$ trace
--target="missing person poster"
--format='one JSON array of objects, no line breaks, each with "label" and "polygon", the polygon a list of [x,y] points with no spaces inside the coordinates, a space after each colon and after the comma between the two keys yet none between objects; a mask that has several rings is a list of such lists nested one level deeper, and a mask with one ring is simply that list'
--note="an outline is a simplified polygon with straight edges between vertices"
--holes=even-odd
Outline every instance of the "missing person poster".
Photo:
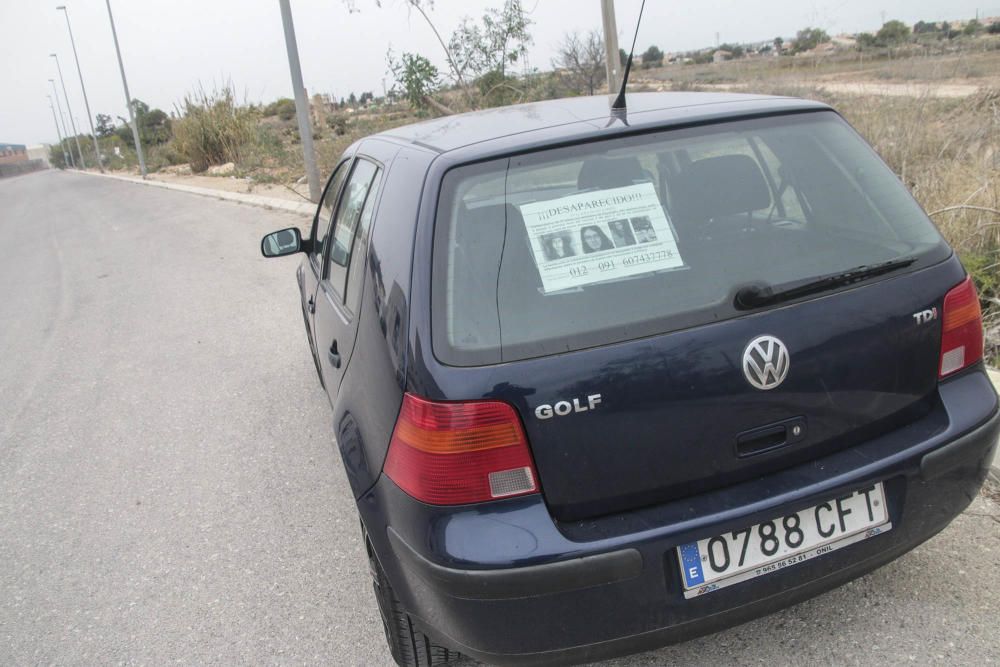
[{"label": "missing person poster", "polygon": [[589,284],[684,266],[674,236],[654,187],[650,182],[617,188],[588,192],[546,201],[525,204],[520,207],[542,282],[543,292],[548,293]]}]

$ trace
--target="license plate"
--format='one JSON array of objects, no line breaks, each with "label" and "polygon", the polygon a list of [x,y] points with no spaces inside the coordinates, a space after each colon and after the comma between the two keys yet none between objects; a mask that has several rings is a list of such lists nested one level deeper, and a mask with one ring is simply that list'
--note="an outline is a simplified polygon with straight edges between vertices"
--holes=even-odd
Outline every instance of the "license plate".
[{"label": "license plate", "polygon": [[882,482],[786,516],[780,517],[743,529],[677,547],[686,598],[692,598],[799,563],[885,532],[892,528],[888,515]]}]

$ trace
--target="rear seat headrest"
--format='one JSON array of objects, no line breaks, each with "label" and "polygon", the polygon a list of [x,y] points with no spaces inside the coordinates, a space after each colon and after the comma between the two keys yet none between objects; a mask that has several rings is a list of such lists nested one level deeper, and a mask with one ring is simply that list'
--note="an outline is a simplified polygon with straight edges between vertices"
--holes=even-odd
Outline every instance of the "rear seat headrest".
[{"label": "rear seat headrest", "polygon": [[673,197],[673,216],[679,219],[689,221],[700,221],[759,210],[769,207],[771,203],[771,194],[763,175],[756,161],[747,155],[727,155],[700,159],[691,163],[671,182],[670,191]]},{"label": "rear seat headrest", "polygon": [[637,158],[633,157],[616,158],[594,157],[586,160],[582,165],[579,173],[577,186],[579,190],[586,190],[596,188],[606,189],[631,185],[638,181],[648,180],[649,176],[642,168]]}]

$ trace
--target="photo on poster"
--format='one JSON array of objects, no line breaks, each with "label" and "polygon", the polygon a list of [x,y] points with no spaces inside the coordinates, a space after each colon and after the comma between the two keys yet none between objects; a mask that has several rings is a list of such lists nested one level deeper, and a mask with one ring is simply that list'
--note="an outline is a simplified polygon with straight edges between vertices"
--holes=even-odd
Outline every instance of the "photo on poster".
[{"label": "photo on poster", "polygon": [[636,238],[639,243],[649,243],[657,240],[657,236],[652,223],[648,217],[643,216],[631,219],[632,228],[634,229]]},{"label": "photo on poster", "polygon": [[614,245],[602,229],[597,225],[588,225],[580,229],[581,245],[585,254],[589,254],[613,249]]},{"label": "photo on poster", "polygon": [[684,267],[668,218],[652,183],[647,182],[623,187],[586,192],[544,201],[526,203],[519,207],[531,245],[532,252],[542,283],[542,292],[546,294],[602,282]]},{"label": "photo on poster", "polygon": [[620,247],[636,244],[636,240],[628,220],[614,220],[609,223],[613,242],[616,247]]},{"label": "photo on poster", "polygon": [[539,240],[544,250],[545,258],[549,261],[553,261],[576,255],[576,253],[573,247],[572,236],[569,231],[562,231],[553,233],[545,234],[540,235]]}]

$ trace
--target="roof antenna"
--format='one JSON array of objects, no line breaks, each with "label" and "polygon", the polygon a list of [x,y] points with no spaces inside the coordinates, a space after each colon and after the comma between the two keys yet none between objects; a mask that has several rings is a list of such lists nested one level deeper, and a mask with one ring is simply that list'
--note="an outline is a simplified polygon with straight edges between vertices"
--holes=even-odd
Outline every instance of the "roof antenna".
[{"label": "roof antenna", "polygon": [[611,107],[613,111],[621,111],[626,110],[626,104],[625,93],[629,75],[633,59],[634,50],[645,2],[645,0],[643,0],[641,6],[631,49],[626,63],[621,86],[619,94],[613,103]]}]

